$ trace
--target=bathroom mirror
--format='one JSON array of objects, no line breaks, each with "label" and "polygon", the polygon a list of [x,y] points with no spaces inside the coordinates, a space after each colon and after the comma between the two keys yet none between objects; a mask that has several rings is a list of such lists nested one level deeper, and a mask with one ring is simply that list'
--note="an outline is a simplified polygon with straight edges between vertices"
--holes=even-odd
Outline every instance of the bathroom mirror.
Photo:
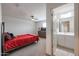
[{"label": "bathroom mirror", "polygon": [[61,32],[64,33],[74,33],[74,22],[73,17],[69,17],[71,18],[61,19],[60,18],[58,24],[59,22],[59,28],[58,26],[59,29],[60,34]]},{"label": "bathroom mirror", "polygon": [[70,22],[68,21],[63,21],[59,23],[59,32],[70,32]]}]

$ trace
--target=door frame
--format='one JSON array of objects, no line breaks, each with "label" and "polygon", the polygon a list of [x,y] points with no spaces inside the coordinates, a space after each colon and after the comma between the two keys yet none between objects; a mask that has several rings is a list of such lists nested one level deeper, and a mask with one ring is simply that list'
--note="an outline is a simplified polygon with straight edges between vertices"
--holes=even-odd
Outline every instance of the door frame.
[{"label": "door frame", "polygon": [[75,39],[75,45],[74,52],[75,56],[79,56],[79,3],[74,3],[74,27]]}]

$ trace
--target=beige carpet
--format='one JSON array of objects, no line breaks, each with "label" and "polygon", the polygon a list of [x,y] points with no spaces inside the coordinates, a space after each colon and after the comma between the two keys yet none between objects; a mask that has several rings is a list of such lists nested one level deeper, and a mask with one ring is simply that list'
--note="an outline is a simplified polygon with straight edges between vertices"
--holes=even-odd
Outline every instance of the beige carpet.
[{"label": "beige carpet", "polygon": [[15,51],[14,51],[7,56],[44,56],[45,54],[45,39],[41,38],[40,39],[38,43],[34,43],[28,46],[26,46],[22,48]]}]

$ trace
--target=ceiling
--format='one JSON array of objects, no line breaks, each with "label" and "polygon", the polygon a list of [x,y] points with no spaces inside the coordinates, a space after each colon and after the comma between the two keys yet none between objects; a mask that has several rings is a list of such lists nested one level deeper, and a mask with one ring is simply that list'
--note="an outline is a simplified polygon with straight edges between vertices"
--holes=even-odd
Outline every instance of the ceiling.
[{"label": "ceiling", "polygon": [[55,14],[62,14],[68,12],[73,12],[74,8],[74,4],[72,3],[68,3],[70,4],[66,4],[61,6],[57,8],[54,8],[53,10]]},{"label": "ceiling", "polygon": [[[35,18],[39,21],[44,20],[46,20],[46,4],[44,3],[3,3],[2,6],[2,16],[15,17],[27,19],[31,19],[31,16],[35,16],[33,17]],[[51,3],[48,5],[52,8],[55,8],[61,5],[63,5],[63,3]]]},{"label": "ceiling", "polygon": [[5,16],[16,17],[23,18],[27,19],[25,18],[30,19],[31,19],[31,16],[33,16],[37,19],[40,20],[45,20],[46,18],[46,4],[42,3],[16,3],[18,4],[14,3],[8,3],[6,4],[2,4],[2,15]]},{"label": "ceiling", "polygon": [[47,6],[48,4],[49,8],[53,9],[63,5],[67,3],[48,3]]}]

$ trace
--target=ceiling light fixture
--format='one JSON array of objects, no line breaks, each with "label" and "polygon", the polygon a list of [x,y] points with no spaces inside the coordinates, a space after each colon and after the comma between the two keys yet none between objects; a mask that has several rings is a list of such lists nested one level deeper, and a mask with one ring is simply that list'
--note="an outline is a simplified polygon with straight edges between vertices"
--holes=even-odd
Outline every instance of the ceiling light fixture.
[{"label": "ceiling light fixture", "polygon": [[35,20],[33,15],[32,17],[31,15],[32,20]]}]

